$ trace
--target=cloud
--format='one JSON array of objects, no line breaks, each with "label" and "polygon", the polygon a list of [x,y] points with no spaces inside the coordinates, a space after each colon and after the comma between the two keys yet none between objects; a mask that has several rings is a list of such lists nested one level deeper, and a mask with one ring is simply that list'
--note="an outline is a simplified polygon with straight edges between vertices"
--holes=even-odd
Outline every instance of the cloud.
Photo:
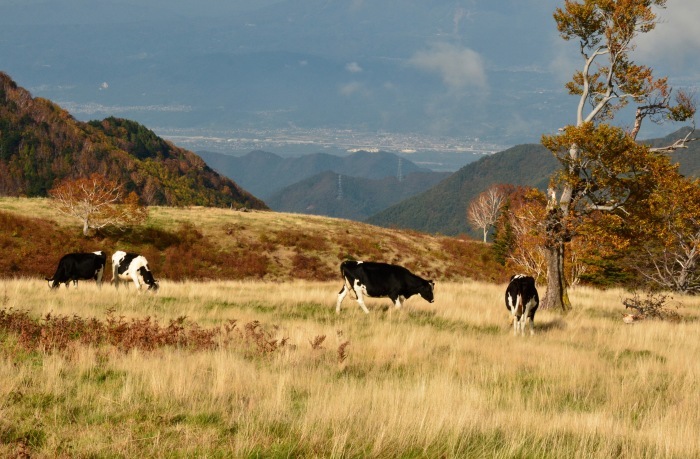
[{"label": "cloud", "polygon": [[416,52],[409,60],[409,64],[425,71],[439,74],[446,86],[453,90],[458,90],[470,87],[485,89],[488,85],[483,60],[479,54],[471,49],[444,43],[436,43],[430,49]]},{"label": "cloud", "polygon": [[344,96],[349,97],[355,94],[366,94],[366,89],[362,83],[356,82],[349,82],[351,83],[344,84],[340,86],[340,94]]},{"label": "cloud", "polygon": [[697,26],[698,18],[700,18],[700,2],[694,1],[671,2],[666,9],[657,11],[658,24],[654,30],[646,34],[641,34],[638,43],[638,52],[645,58],[662,57],[675,64],[685,64],[687,60],[692,60],[694,65],[700,52],[700,30]]},{"label": "cloud", "polygon": [[[697,26],[697,20],[700,16],[700,1],[680,1],[678,2],[669,2],[667,9],[655,9],[658,21],[656,28],[648,33],[639,34],[635,41],[636,49],[632,54],[632,59],[638,64],[647,65],[654,68],[656,77],[667,76],[686,79],[697,82],[698,75],[700,71],[700,62],[697,58],[700,53],[700,30]],[[566,42],[557,36],[551,48],[554,52],[554,56],[550,63],[549,68],[560,81],[569,81],[576,69],[580,70],[582,66],[581,58],[577,51],[576,41]]]},{"label": "cloud", "polygon": [[351,62],[347,64],[346,63],[345,69],[350,72],[353,73],[359,73],[363,71],[363,70],[360,65],[356,62]]}]

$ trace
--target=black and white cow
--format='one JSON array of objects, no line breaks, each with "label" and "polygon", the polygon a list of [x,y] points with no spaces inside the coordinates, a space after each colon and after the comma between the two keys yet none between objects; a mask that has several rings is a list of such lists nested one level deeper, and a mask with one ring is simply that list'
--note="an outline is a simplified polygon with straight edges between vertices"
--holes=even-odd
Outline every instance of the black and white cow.
[{"label": "black and white cow", "polygon": [[363,295],[370,297],[389,297],[394,304],[396,308],[400,308],[405,300],[413,295],[418,294],[431,304],[434,300],[434,281],[426,280],[412,273],[404,267],[384,263],[355,261],[343,261],[340,266],[341,275],[344,281],[344,285],[338,295],[336,307],[336,312],[340,313],[340,305],[348,292],[353,291],[361,308],[365,313],[369,312],[363,300]]},{"label": "black and white cow", "polygon": [[154,279],[147,262],[146,258],[136,253],[129,253],[122,251],[116,251],[112,257],[112,280],[117,288],[122,281],[126,282],[133,281],[139,291],[143,284],[148,285],[148,290],[157,291],[159,287],[158,282]]},{"label": "black and white cow", "polygon": [[530,329],[530,334],[534,335],[534,319],[536,311],[539,305],[539,298],[533,277],[522,274],[516,274],[511,277],[510,282],[506,290],[505,299],[507,309],[510,311],[512,320],[514,325],[514,334],[525,334],[526,323],[529,319]]},{"label": "black and white cow", "polygon": [[44,278],[49,282],[49,286],[53,289],[58,287],[64,282],[67,288],[71,280],[77,288],[78,280],[95,279],[98,287],[101,287],[105,264],[106,264],[106,254],[100,251],[89,253],[72,253],[64,255],[60,260],[55,273],[51,278]]}]

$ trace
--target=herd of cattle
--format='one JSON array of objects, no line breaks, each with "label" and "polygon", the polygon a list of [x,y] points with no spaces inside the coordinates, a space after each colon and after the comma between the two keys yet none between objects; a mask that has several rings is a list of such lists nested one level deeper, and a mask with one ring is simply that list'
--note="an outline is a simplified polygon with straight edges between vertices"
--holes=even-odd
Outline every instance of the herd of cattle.
[{"label": "herd of cattle", "polygon": [[[101,286],[107,258],[104,251],[98,251],[90,253],[71,253],[63,256],[60,260],[55,273],[51,278],[46,278],[51,288],[58,288],[62,282],[68,287],[71,280],[76,287],[79,280],[94,279],[98,286]],[[158,281],[155,280],[148,266],[146,258],[138,254],[118,251],[112,255],[112,282],[117,288],[121,282],[133,281],[137,289],[141,289],[141,285],[148,285],[148,290],[157,291],[159,287]]]},{"label": "herd of cattle", "polygon": [[[340,313],[340,306],[347,294],[351,292],[364,312],[369,313],[362,297],[388,297],[397,308],[401,308],[405,300],[417,294],[430,303],[434,302],[434,282],[417,276],[404,267],[386,263],[355,261],[343,261],[340,266],[340,271],[344,284],[337,296],[336,313]],[[506,307],[511,315],[515,334],[525,334],[526,323],[530,323],[530,334],[534,334],[534,319],[539,303],[534,277],[518,274],[511,277],[505,296]],[[51,288],[57,288],[64,282],[67,288],[71,280],[76,287],[79,280],[94,279],[101,286],[107,257],[103,251],[88,253],[70,253],[61,258],[55,273],[52,278],[46,278]],[[112,255],[112,282],[117,288],[120,283],[133,281],[139,291],[144,284],[148,290],[157,291],[159,287],[148,266],[146,258],[138,254],[118,251]]]}]

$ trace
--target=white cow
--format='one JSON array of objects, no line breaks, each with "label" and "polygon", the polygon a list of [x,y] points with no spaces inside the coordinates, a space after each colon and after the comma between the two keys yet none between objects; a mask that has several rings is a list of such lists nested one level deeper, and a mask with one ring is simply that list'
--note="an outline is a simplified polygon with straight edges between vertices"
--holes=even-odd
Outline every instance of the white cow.
[{"label": "white cow", "polygon": [[118,289],[121,281],[128,282],[133,281],[139,291],[143,284],[148,285],[148,290],[157,291],[159,287],[158,282],[154,279],[147,262],[146,258],[136,253],[129,253],[122,251],[116,251],[112,257],[112,281]]}]

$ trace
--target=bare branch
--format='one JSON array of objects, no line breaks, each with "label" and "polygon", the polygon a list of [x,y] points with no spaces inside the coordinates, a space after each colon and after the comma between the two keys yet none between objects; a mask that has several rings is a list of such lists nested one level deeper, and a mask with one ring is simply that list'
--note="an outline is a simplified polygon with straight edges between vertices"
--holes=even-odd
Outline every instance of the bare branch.
[{"label": "bare branch", "polygon": [[108,179],[98,174],[94,174],[88,178],[82,178],[64,181],[49,192],[57,203],[56,209],[62,214],[79,219],[83,225],[83,234],[88,235],[89,229],[100,229],[109,226],[114,226],[121,229],[128,225],[144,221],[147,215],[147,210],[138,203],[138,197],[133,193],[124,199],[122,188],[119,184]]}]

